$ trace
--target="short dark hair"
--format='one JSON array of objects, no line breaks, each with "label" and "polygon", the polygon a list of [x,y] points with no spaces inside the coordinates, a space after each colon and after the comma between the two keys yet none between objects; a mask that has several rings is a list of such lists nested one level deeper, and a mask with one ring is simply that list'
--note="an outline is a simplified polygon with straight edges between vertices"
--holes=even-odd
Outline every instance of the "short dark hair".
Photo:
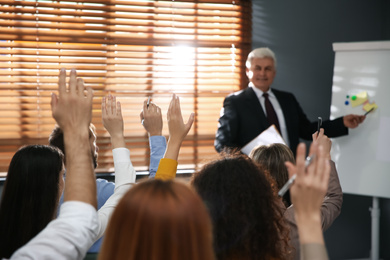
[{"label": "short dark hair", "polygon": [[[66,163],[66,157],[64,141],[64,135],[62,130],[59,125],[55,125],[55,126],[50,135],[48,141],[49,141],[49,145],[55,147],[59,148],[62,152],[64,156],[64,163]],[[89,128],[90,129],[90,133],[89,133],[91,136],[91,131],[94,133],[96,133],[96,128],[91,122]],[[97,166],[97,162],[93,155],[92,157],[95,169]]]},{"label": "short dark hair", "polygon": [[57,148],[44,145],[29,145],[21,148],[15,153],[10,163],[7,177],[5,182],[0,205],[0,258],[9,258],[17,249],[21,247],[45,228],[48,223],[54,218],[57,211],[59,196],[59,189],[60,173],[63,168],[63,153]]},{"label": "short dark hair", "polygon": [[280,202],[271,186],[272,178],[248,157],[244,155],[235,154],[233,155],[225,155],[218,159],[207,164],[198,172],[194,174],[191,182],[195,189],[202,198],[209,210],[213,226],[214,248],[218,260],[235,259],[285,259],[289,249],[288,243],[289,235],[287,226],[283,217]]}]

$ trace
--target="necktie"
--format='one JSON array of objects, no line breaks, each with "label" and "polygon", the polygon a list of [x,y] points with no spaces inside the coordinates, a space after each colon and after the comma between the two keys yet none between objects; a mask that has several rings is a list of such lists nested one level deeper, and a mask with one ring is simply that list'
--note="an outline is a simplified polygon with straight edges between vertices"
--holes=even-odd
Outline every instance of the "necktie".
[{"label": "necktie", "polygon": [[268,93],[263,93],[263,95],[265,99],[265,105],[267,117],[268,121],[270,125],[274,124],[277,129],[281,134],[280,129],[278,118],[271,102],[270,102]]}]

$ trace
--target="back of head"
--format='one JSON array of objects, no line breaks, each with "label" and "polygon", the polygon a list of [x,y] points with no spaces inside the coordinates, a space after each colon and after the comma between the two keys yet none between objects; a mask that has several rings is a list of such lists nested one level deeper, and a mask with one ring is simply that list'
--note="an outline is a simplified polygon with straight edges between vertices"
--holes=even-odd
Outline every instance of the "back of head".
[{"label": "back of head", "polygon": [[[62,129],[58,126],[60,125],[55,125],[55,126],[50,135],[48,141],[49,141],[49,145],[57,148],[61,150],[64,155],[64,163],[66,162],[65,151],[64,139],[64,135]],[[90,137],[91,139],[91,135],[94,134],[96,135],[96,127],[93,125],[95,124],[90,123],[89,129],[90,131]],[[95,169],[97,166],[97,158],[93,158],[95,157],[94,154],[92,154],[94,166]]]},{"label": "back of head", "polygon": [[217,259],[263,259],[276,258],[283,259],[286,254],[288,231],[285,225],[279,203],[271,186],[271,180],[264,171],[248,157],[241,155],[227,156],[207,164],[198,172],[194,174],[192,184],[207,206],[211,216],[213,226],[214,248]]},{"label": "back of head", "polygon": [[251,51],[248,55],[246,62],[246,67],[250,69],[253,58],[271,58],[274,62],[275,69],[277,64],[275,53],[274,55],[274,52],[272,50],[266,47],[262,48],[258,48]]},{"label": "back of head", "polygon": [[[278,189],[279,191],[283,186],[289,179],[288,171],[285,165],[285,161],[289,161],[295,164],[294,155],[289,147],[283,144],[275,143],[276,144],[265,145],[259,146],[253,149],[249,155],[253,160],[263,166],[271,175],[275,181]],[[283,199],[285,206],[288,207],[291,205],[291,200],[289,191],[284,194]]]},{"label": "back of head", "polygon": [[54,218],[59,198],[59,192],[60,174],[63,168],[63,155],[61,151],[53,147],[41,145],[31,145],[20,148],[15,154],[11,160],[1,199],[0,210],[0,258],[4,257],[9,258],[12,253],[27,242],[38,233]]},{"label": "back of head", "polygon": [[294,156],[291,150],[288,146],[278,143],[266,145],[259,146],[253,149],[249,155],[253,160],[263,166],[269,172],[276,182],[278,189],[282,188],[284,184],[288,181],[288,172],[284,162],[289,161],[295,164]]},{"label": "back of head", "polygon": [[206,208],[197,194],[184,184],[171,181],[151,180],[139,184],[129,190],[120,202],[114,212],[107,229],[103,245],[98,259],[154,260],[152,259],[187,260],[208,260],[213,259],[211,224]]}]

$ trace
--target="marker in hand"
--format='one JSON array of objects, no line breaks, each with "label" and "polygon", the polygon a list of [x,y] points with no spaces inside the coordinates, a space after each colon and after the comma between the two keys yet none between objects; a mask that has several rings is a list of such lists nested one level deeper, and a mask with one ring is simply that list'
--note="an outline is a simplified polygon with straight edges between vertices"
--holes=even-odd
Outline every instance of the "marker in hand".
[{"label": "marker in hand", "polygon": [[365,117],[367,115],[374,110],[374,107],[371,108],[371,109],[364,114]]},{"label": "marker in hand", "polygon": [[322,117],[318,117],[317,132],[317,137],[318,137],[320,130],[320,129],[322,125]]}]

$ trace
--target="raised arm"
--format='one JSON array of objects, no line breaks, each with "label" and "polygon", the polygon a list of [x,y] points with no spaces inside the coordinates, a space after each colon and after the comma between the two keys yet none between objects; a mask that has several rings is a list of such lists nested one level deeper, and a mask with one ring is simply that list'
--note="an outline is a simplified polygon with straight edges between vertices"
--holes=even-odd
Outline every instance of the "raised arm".
[{"label": "raised arm", "polygon": [[91,121],[92,109],[92,102],[93,94],[90,88],[85,92],[83,79],[77,78],[74,68],[70,74],[69,87],[66,86],[66,73],[64,69],[61,69],[59,79],[59,96],[52,94],[51,104],[53,117],[64,132],[64,144],[65,142],[67,177],[65,181],[64,202],[61,207],[59,217],[48,224],[48,226],[28,243],[13,254],[10,259],[83,259],[88,249],[92,244],[97,235],[98,223],[96,209],[97,205],[95,176],[93,170],[93,165],[89,141],[89,125]]},{"label": "raised arm", "polygon": [[321,207],[321,214],[323,232],[331,226],[334,221],[340,214],[343,201],[343,195],[342,190],[338,176],[337,170],[333,161],[331,161],[331,154],[330,154],[332,142],[325,134],[324,136],[324,130],[320,128],[320,132],[317,137],[316,133],[313,134],[313,141],[320,145],[324,148],[325,155],[329,161],[331,169],[328,187],[324,200]]},{"label": "raised arm", "polygon": [[327,189],[330,171],[327,155],[322,146],[318,147],[316,143],[313,143],[310,150],[310,154],[316,154],[314,161],[309,167],[305,168],[305,153],[306,149],[304,144],[300,144],[297,149],[296,166],[290,162],[286,162],[290,177],[296,174],[296,179],[290,190],[291,197],[295,210],[295,215],[301,246],[301,259],[328,259],[321,226],[321,216],[320,209]]},{"label": "raised arm", "polygon": [[102,118],[103,124],[106,129],[110,134],[112,147],[113,149],[121,147],[125,147],[124,132],[123,119],[121,110],[121,106],[120,101],[116,102],[116,97],[111,95],[102,98]]},{"label": "raised arm", "polygon": [[121,105],[119,101],[117,101],[115,96],[110,95],[102,99],[102,120],[104,126],[110,134],[112,143],[115,172],[115,186],[114,193],[98,211],[99,224],[98,234],[96,240],[103,236],[111,216],[119,201],[128,190],[135,182],[136,177],[136,173],[130,159],[130,151],[125,146],[123,120],[121,109]]},{"label": "raised arm", "polygon": [[169,136],[167,148],[164,157],[160,162],[159,167],[156,174],[156,178],[163,179],[171,179],[175,177],[177,168],[177,162],[181,145],[184,139],[187,135],[194,121],[194,113],[191,114],[186,124],[184,122],[181,111],[179,98],[174,94],[170,103],[167,115],[168,124],[169,132]]},{"label": "raised arm", "polygon": [[84,93],[84,83],[81,78],[77,78],[76,71],[72,68],[69,81],[69,89],[66,85],[66,73],[64,69],[61,69],[59,80],[59,98],[56,94],[52,94],[52,99],[51,103],[53,116],[57,123],[64,132],[64,142],[67,160],[66,161],[67,177],[65,181],[64,201],[81,201],[90,204],[96,208],[97,207],[96,188],[96,184],[89,142],[89,127],[92,116],[92,102],[93,94],[91,88],[87,88],[86,96]]},{"label": "raised arm", "polygon": [[161,111],[160,107],[152,102],[150,102],[148,106],[148,100],[144,100],[143,109],[140,114],[140,119],[143,126],[148,133],[149,138],[150,154],[149,174],[149,178],[154,178],[159,165],[160,160],[163,156],[166,149],[166,140],[164,136],[162,136],[163,123]]},{"label": "raised arm", "polygon": [[167,149],[165,153],[164,158],[175,160],[177,161],[181,145],[184,139],[187,135],[194,121],[194,113],[191,114],[186,124],[184,122],[181,111],[179,98],[174,94],[170,103],[168,110],[167,116],[169,132],[169,137],[168,142]]}]

